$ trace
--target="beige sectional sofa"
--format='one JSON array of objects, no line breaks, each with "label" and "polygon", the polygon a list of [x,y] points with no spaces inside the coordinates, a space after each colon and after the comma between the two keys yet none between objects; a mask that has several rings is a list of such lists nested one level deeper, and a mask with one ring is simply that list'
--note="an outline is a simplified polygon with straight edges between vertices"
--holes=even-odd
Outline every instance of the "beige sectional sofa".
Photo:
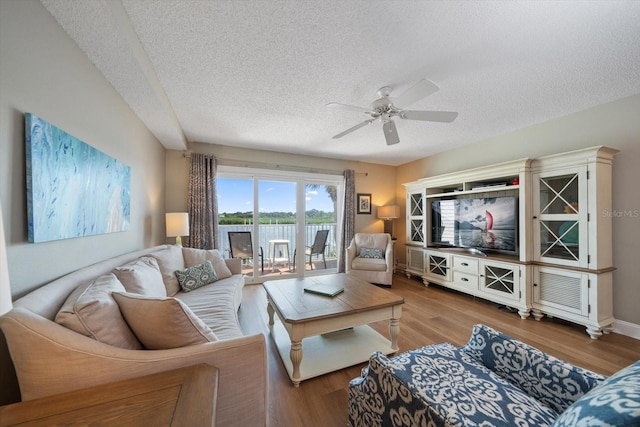
[{"label": "beige sectional sofa", "polygon": [[[217,251],[205,251],[166,245],[135,252],[109,259],[71,273],[48,284],[15,301],[13,310],[0,318],[0,326],[6,338],[19,383],[22,400],[30,400],[55,394],[206,362],[220,370],[215,424],[224,426],[241,425],[267,425],[267,361],[265,340],[262,334],[245,336],[239,326],[237,314],[241,301],[244,279],[241,274],[239,260],[223,260]],[[189,271],[200,266],[213,267],[218,280],[187,292],[182,290],[173,271]],[[188,286],[190,282],[184,276],[182,281]]]}]

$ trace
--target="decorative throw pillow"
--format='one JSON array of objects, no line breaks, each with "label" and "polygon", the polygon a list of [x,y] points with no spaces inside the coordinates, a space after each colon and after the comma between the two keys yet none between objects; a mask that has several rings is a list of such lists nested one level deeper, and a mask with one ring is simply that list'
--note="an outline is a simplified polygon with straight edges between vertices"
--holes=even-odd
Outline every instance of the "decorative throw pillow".
[{"label": "decorative throw pillow", "polygon": [[218,280],[212,264],[211,262],[207,260],[203,263],[193,266],[183,270],[174,271],[181,288],[184,292],[188,292]]},{"label": "decorative throw pillow", "polygon": [[369,248],[362,247],[360,250],[359,256],[360,258],[364,258],[383,259],[384,257],[384,253],[382,249],[374,248]]},{"label": "decorative throw pillow", "polygon": [[166,297],[167,293],[161,273],[156,259],[151,257],[142,257],[123,266],[116,268],[112,271],[124,286],[127,292],[150,296]]},{"label": "decorative throw pillow", "polygon": [[121,292],[125,290],[114,274],[108,274],[99,277],[92,282],[78,287],[69,296],[55,317],[55,321],[63,326],[76,332],[104,343],[127,349],[142,349],[142,346],[125,321],[115,301],[112,296],[112,292]]},{"label": "decorative throw pillow", "polygon": [[128,293],[114,292],[113,296],[119,307],[124,318],[145,348],[154,350],[175,348],[217,341],[217,338],[210,328],[191,311],[188,306],[177,299],[172,297],[160,298]]},{"label": "decorative throw pillow", "polygon": [[204,262],[208,260],[212,263],[215,272],[219,280],[221,280],[232,276],[232,274],[219,251],[215,249],[211,250],[205,250],[189,248],[184,248],[182,248],[184,259],[185,267],[190,267]]},{"label": "decorative throw pillow", "polygon": [[186,267],[181,247],[177,245],[170,245],[166,248],[147,255],[145,256],[156,258],[163,280],[167,296],[172,296],[180,291],[180,286],[174,272],[177,270],[181,270]]},{"label": "decorative throw pillow", "polygon": [[594,388],[575,402],[557,418],[552,427],[579,426],[640,426],[640,360],[619,371]]}]

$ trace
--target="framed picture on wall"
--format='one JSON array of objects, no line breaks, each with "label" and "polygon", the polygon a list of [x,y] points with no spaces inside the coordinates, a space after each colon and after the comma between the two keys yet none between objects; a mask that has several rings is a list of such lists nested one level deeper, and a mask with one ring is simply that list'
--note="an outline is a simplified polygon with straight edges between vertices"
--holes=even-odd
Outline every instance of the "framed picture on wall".
[{"label": "framed picture on wall", "polygon": [[371,214],[371,193],[357,193],[357,214]]},{"label": "framed picture on wall", "polygon": [[29,113],[25,113],[27,228],[28,242],[35,243],[125,231],[129,230],[131,201],[131,167],[89,145],[36,115]]}]

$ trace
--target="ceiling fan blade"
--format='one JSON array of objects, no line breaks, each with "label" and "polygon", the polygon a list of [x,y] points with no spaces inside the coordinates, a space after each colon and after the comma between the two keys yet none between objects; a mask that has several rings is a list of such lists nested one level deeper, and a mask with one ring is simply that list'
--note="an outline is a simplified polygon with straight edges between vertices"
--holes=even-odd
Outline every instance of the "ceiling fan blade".
[{"label": "ceiling fan blade", "polygon": [[439,87],[429,80],[425,79],[422,79],[413,86],[397,97],[394,101],[394,105],[401,107],[406,107],[438,91]]},{"label": "ceiling fan blade", "polygon": [[332,137],[332,139],[338,139],[365,126],[373,122],[376,119],[369,119],[350,128]]},{"label": "ceiling fan blade", "polygon": [[442,111],[402,111],[398,114],[400,118],[410,120],[416,120],[437,122],[450,123],[454,121],[457,118],[458,114],[457,112]]},{"label": "ceiling fan blade", "polygon": [[389,120],[384,122],[383,126],[383,130],[385,137],[387,145],[392,145],[396,144],[400,142],[399,137],[395,123],[391,120]]},{"label": "ceiling fan blade", "polygon": [[372,110],[362,107],[354,106],[345,104],[337,103],[329,103],[325,105],[328,108],[340,110],[354,111],[369,114],[371,114]]}]

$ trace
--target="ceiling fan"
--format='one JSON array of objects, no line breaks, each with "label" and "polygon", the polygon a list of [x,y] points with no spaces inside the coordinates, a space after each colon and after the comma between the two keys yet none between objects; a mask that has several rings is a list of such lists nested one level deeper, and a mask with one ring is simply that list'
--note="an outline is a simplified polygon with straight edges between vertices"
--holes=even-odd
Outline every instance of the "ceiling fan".
[{"label": "ceiling fan", "polygon": [[354,111],[367,114],[372,117],[334,136],[333,139],[338,139],[367,125],[379,119],[383,125],[383,130],[387,145],[393,145],[400,142],[396,126],[392,118],[397,117],[407,120],[413,120],[449,123],[455,120],[458,115],[458,112],[440,111],[424,111],[404,110],[404,108],[438,91],[439,87],[429,80],[422,79],[395,99],[390,97],[393,88],[387,86],[380,88],[377,92],[378,99],[371,103],[370,108],[366,108],[338,103],[330,103],[326,105],[328,108],[342,110]]}]

